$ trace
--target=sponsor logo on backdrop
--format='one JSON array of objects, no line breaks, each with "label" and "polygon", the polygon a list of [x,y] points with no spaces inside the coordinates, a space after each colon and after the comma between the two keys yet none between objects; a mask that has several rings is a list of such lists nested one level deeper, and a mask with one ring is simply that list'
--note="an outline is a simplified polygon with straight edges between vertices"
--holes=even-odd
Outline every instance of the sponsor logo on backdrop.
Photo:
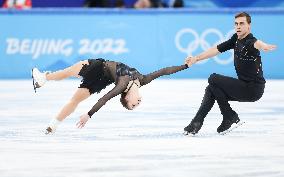
[{"label": "sponsor logo on backdrop", "polygon": [[6,55],[30,55],[32,59],[37,59],[43,55],[61,55],[67,57],[71,56],[75,51],[79,55],[92,54],[90,55],[107,54],[112,54],[117,55],[129,52],[129,50],[126,45],[126,41],[123,39],[114,39],[110,38],[90,40],[91,39],[82,39],[78,41],[78,45],[73,39],[25,39],[11,38],[7,38],[6,41],[7,45],[6,50]]},{"label": "sponsor logo on backdrop", "polygon": [[[218,44],[228,39],[235,33],[233,29],[225,34],[224,34],[220,31],[218,29],[212,28],[207,29],[204,31],[200,33],[196,32],[194,29],[188,28],[184,28],[177,32],[175,38],[175,43],[176,47],[180,52],[184,53],[188,56],[193,56],[199,53],[208,49],[213,46]],[[226,59],[222,58],[222,59],[218,56],[213,57],[213,58],[218,64],[225,65],[231,63],[233,60],[233,50],[230,50],[231,54]],[[202,64],[208,61],[209,60],[204,60],[201,62],[197,62],[201,64]]]}]

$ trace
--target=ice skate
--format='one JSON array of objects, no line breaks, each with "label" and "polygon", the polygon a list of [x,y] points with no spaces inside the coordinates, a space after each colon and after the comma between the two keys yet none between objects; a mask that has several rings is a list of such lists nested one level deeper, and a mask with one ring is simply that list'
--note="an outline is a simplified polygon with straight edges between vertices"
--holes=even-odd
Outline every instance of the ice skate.
[{"label": "ice skate", "polygon": [[54,118],[55,119],[52,119],[49,123],[48,127],[47,127],[45,132],[46,136],[47,134],[51,134],[55,133],[56,130],[58,126],[58,125],[62,122],[58,120]]},{"label": "ice skate", "polygon": [[239,127],[245,123],[246,122],[240,121],[238,123],[234,124],[228,129],[227,130],[220,133],[218,134],[222,135],[225,135],[229,133],[235,129]]},{"label": "ice skate", "polygon": [[45,83],[47,80],[46,81],[46,76],[47,72],[41,73],[43,72],[40,72],[37,68],[33,68],[32,70],[32,74],[33,84],[35,92],[36,92],[36,89],[42,87]]},{"label": "ice skate", "polygon": [[54,129],[53,131],[51,127],[47,127],[45,131],[45,133],[46,135],[54,133]]},{"label": "ice skate", "polygon": [[243,122],[240,122],[240,120],[237,113],[233,113],[235,114],[232,117],[228,118],[229,117],[224,117],[222,122],[220,126],[217,128],[217,132],[221,134],[226,134],[229,130],[234,123],[238,125],[239,125],[239,123],[243,124]]},{"label": "ice skate", "polygon": [[191,122],[188,126],[184,128],[184,135],[188,135],[190,134],[195,135],[201,128],[203,124],[203,122],[199,121],[191,121]]}]

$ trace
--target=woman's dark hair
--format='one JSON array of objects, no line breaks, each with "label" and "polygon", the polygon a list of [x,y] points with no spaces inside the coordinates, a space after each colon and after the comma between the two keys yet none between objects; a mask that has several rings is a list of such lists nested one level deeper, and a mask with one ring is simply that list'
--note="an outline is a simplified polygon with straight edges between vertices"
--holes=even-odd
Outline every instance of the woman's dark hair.
[{"label": "woman's dark hair", "polygon": [[127,93],[128,92],[125,92],[121,93],[121,96],[120,101],[123,107],[129,110],[130,110],[127,105],[127,102],[125,98]]}]

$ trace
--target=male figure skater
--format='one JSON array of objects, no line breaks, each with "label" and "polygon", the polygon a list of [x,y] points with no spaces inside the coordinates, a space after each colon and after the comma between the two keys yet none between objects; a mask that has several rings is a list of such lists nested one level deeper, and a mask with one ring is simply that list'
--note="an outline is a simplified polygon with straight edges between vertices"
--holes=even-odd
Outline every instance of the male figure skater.
[{"label": "male figure skater", "polygon": [[190,66],[199,61],[216,56],[218,54],[234,48],[234,64],[238,79],[214,73],[207,79],[209,84],[205,90],[205,93],[200,107],[197,113],[188,126],[184,128],[185,134],[196,134],[202,127],[204,119],[213,106],[216,100],[219,106],[221,113],[223,116],[223,120],[221,124],[217,129],[217,133],[225,133],[230,128],[232,124],[241,122],[238,115],[230,106],[229,101],[250,102],[254,102],[260,99],[264,92],[265,84],[265,80],[263,76],[262,65],[260,53],[260,50],[267,51],[275,50],[276,46],[268,44],[256,39],[251,33],[251,16],[245,12],[242,12],[235,15],[235,34],[228,40],[218,45],[213,47],[198,55],[193,57],[189,55],[184,62]]}]

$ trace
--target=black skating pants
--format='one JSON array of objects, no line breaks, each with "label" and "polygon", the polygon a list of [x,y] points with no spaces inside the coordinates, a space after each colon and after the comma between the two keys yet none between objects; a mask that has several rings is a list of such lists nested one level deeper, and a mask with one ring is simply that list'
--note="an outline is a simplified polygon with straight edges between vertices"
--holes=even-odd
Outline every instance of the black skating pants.
[{"label": "black skating pants", "polygon": [[217,74],[214,73],[209,76],[208,82],[209,84],[205,90],[205,93],[200,107],[196,115],[193,120],[196,121],[204,121],[204,119],[213,106],[216,100],[219,107],[223,118],[230,118],[233,114],[237,114],[232,109],[228,101],[251,102],[259,100],[262,96],[264,92],[265,84],[263,84],[252,82],[248,82],[242,81],[238,79]]}]

